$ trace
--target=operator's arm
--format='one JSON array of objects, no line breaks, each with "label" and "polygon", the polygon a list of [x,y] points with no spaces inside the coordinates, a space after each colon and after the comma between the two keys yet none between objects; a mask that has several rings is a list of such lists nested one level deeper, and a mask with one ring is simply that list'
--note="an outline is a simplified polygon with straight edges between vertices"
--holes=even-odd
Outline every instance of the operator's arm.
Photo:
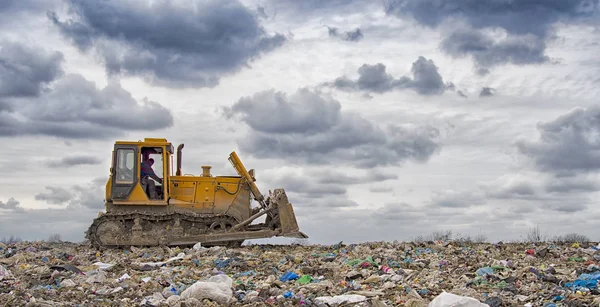
[{"label": "operator's arm", "polygon": [[151,178],[162,184],[162,179],[158,177],[150,166],[144,164],[142,167],[143,173],[144,173]]},{"label": "operator's arm", "polygon": [[150,169],[149,176],[156,181],[162,184],[162,179],[158,177],[155,173],[151,167]]}]

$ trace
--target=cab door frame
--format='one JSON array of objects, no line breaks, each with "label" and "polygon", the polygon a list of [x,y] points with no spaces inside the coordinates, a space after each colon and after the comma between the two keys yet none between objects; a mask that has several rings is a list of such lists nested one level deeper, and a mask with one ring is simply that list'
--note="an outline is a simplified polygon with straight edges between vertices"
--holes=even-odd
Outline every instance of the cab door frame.
[{"label": "cab door frame", "polygon": [[[139,182],[139,176],[135,175],[139,173],[138,150],[137,146],[133,145],[127,145],[117,144],[114,148],[112,172],[112,183],[111,196],[113,200],[122,201],[126,201],[129,197],[135,187]],[[129,154],[131,157],[133,165],[131,169],[127,168]]]}]

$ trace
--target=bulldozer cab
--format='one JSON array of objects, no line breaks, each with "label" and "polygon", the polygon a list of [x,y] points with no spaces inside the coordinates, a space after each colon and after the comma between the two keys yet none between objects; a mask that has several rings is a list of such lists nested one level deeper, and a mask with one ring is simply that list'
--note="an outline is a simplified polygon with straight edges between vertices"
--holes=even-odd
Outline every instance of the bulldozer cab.
[{"label": "bulldozer cab", "polygon": [[171,144],[164,142],[151,141],[147,140],[134,143],[116,143],[113,154],[113,163],[111,172],[112,178],[111,191],[110,195],[114,204],[166,204],[168,197],[169,166],[168,162],[173,150]]}]

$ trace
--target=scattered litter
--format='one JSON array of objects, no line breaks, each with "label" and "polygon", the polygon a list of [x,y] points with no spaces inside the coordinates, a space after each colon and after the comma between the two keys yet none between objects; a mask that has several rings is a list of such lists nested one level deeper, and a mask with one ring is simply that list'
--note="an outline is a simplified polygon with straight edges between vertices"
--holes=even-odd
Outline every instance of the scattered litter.
[{"label": "scattered litter", "polygon": [[66,242],[22,242],[0,245],[0,302],[0,306],[52,305],[95,306],[113,305],[130,306],[215,306],[219,305],[284,306],[338,306],[487,307],[520,306],[560,307],[569,306],[598,306],[600,302],[600,244],[558,244],[542,243],[478,244],[465,242],[438,241],[434,242],[379,242],[356,244],[314,245],[248,245],[240,248],[208,247],[198,244],[188,247],[164,247],[94,250],[85,245]]}]

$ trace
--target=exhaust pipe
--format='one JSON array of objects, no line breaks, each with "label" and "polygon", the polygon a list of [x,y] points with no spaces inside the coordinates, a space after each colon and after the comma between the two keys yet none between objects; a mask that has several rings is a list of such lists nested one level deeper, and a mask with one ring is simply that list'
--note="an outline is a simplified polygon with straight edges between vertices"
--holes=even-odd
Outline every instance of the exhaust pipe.
[{"label": "exhaust pipe", "polygon": [[177,165],[176,176],[181,176],[182,154],[181,151],[183,149],[184,145],[182,142],[177,148]]}]

